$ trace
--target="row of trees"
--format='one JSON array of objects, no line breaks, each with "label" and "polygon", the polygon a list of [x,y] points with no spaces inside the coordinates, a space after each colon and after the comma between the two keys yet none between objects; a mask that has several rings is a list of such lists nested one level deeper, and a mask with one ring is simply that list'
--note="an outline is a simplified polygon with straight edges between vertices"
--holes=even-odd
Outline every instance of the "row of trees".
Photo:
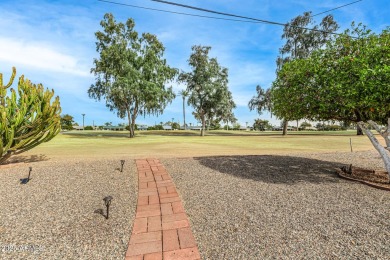
[{"label": "row of trees", "polygon": [[234,116],[232,110],[235,106],[231,93],[228,89],[228,69],[220,66],[216,58],[208,58],[211,47],[199,46],[193,46],[191,55],[188,61],[192,71],[188,72],[181,72],[177,69],[169,66],[163,56],[165,48],[155,35],[148,33],[139,34],[134,30],[135,22],[129,18],[125,24],[116,22],[112,14],[106,14],[100,24],[104,30],[95,33],[97,39],[96,48],[101,57],[94,60],[94,67],[90,70],[96,76],[96,82],[88,89],[89,97],[99,100],[104,98],[107,106],[110,110],[115,110],[120,118],[127,117],[129,125],[129,138],[134,137],[135,123],[138,115],[160,115],[165,108],[176,97],[171,87],[166,88],[165,84],[176,80],[187,85],[186,91],[181,92],[184,101],[187,96],[187,104],[193,106],[195,119],[202,121],[202,127],[201,136],[205,134],[206,122],[211,121],[234,121]]},{"label": "row of trees", "polygon": [[[282,38],[287,41],[280,51],[280,55],[277,59],[277,76],[270,90],[265,91],[259,85],[256,89],[258,94],[249,101],[249,108],[259,111],[268,110],[284,121],[284,134],[286,133],[288,121],[303,119],[316,120],[337,120],[345,123],[354,122],[365,131],[384,159],[386,167],[390,171],[390,157],[368,129],[367,124],[377,129],[386,141],[387,147],[390,147],[390,114],[388,95],[390,62],[389,33],[387,29],[377,35],[364,27],[352,25],[352,29],[340,34],[333,33],[340,27],[331,15],[326,16],[319,25],[314,25],[311,12],[307,12],[295,18],[285,26]],[[205,132],[206,122],[234,121],[232,110],[235,106],[231,93],[228,89],[228,69],[219,65],[217,59],[208,57],[210,47],[200,46],[193,46],[191,55],[188,61],[191,71],[179,73],[177,69],[169,67],[163,57],[164,47],[153,34],[143,33],[140,37],[134,29],[134,21],[130,18],[125,24],[116,22],[112,14],[106,14],[101,24],[104,31],[95,33],[98,40],[96,46],[101,58],[94,60],[95,67],[91,71],[96,75],[96,83],[89,88],[90,97],[98,99],[104,97],[107,105],[111,110],[117,110],[119,117],[123,118],[127,115],[130,127],[130,137],[134,136],[135,121],[138,115],[162,113],[167,104],[171,102],[175,96],[171,87],[166,89],[165,84],[172,81],[177,77],[179,82],[186,84],[186,90],[181,93],[183,100],[188,96],[187,104],[194,106],[194,117],[202,122],[202,137]],[[377,123],[385,124],[388,120],[388,129],[382,133]]]}]

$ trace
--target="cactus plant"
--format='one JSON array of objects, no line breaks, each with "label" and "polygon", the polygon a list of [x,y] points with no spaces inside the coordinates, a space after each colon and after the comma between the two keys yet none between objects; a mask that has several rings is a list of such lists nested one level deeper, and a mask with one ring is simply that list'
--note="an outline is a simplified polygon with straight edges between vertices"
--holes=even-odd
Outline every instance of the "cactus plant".
[{"label": "cactus plant", "polygon": [[0,143],[0,164],[4,164],[12,155],[17,155],[33,148],[42,143],[50,140],[60,132],[60,117],[61,109],[58,95],[52,103],[51,100],[54,95],[54,91],[45,90],[42,84],[37,85],[32,83],[22,75],[19,79],[17,92],[13,89],[7,90],[13,83],[17,71],[13,67],[12,75],[8,84],[3,86],[3,76],[0,72],[0,134],[1,138]]}]

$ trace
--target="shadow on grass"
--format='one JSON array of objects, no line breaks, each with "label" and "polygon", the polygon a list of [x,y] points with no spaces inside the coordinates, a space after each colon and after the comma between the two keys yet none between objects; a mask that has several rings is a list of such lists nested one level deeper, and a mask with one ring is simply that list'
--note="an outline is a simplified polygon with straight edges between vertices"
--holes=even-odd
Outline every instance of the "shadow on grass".
[{"label": "shadow on grass", "polygon": [[305,182],[317,184],[322,183],[336,183],[340,181],[334,169],[343,166],[343,164],[299,157],[267,155],[254,155],[252,156],[226,156],[204,157],[193,158],[201,163],[200,164],[214,170],[242,178],[250,179],[263,182],[277,184],[295,184],[301,182]]},{"label": "shadow on grass", "polygon": [[[83,131],[71,131],[61,132],[61,134],[72,137],[83,138],[108,138],[112,137],[117,138],[129,138],[129,131],[88,131],[90,130]],[[264,132],[256,131],[241,131],[231,130],[227,131],[221,130],[213,130],[209,131],[206,131],[205,136],[246,136],[250,137],[263,136],[286,137],[281,134],[281,131],[268,131]],[[178,137],[183,136],[200,136],[200,131],[196,130],[149,130],[145,131],[136,131],[135,138],[150,136],[174,136]],[[297,132],[289,132],[287,137],[292,136],[352,136],[356,135],[356,133],[349,131],[338,132],[328,131],[301,131]]]},{"label": "shadow on grass", "polygon": [[[63,132],[62,134],[70,137],[85,138],[108,138],[112,137],[117,138],[125,138],[129,139],[129,132],[123,132],[106,131],[108,132],[102,131],[96,132],[88,131],[90,132],[76,131],[70,131],[68,132]],[[161,130],[159,131],[153,130],[149,130],[151,131],[142,131],[136,132],[135,137],[136,138],[151,136],[199,136],[201,132],[193,131],[165,131]]]},{"label": "shadow on grass", "polygon": [[117,132],[107,131],[106,133],[98,132],[90,132],[74,131],[70,132],[71,131],[62,133],[64,135],[75,138],[112,138],[110,137],[118,138],[125,138],[129,139],[129,133],[127,132]]}]

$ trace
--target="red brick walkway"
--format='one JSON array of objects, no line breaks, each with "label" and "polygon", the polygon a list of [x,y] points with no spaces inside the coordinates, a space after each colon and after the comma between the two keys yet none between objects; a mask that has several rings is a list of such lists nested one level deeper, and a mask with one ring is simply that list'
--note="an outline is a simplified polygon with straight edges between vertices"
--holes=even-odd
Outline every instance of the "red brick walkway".
[{"label": "red brick walkway", "polygon": [[188,219],[176,190],[174,183],[162,164],[157,159],[148,159],[144,160],[136,160],[139,179],[139,189],[137,210],[132,233],[126,255],[126,260],[141,260],[162,259],[166,260],[181,259],[195,260],[200,259],[200,255],[195,240],[191,231]]}]

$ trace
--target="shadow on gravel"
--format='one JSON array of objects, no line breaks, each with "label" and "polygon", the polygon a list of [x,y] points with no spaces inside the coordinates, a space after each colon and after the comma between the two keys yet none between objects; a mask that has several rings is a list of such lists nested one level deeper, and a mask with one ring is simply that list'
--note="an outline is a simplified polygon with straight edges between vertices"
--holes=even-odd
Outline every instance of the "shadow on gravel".
[{"label": "shadow on gravel", "polygon": [[214,170],[236,176],[242,178],[251,179],[268,183],[294,184],[299,182],[320,183],[332,182],[334,183],[340,181],[334,169],[342,166],[345,164],[298,157],[266,155],[255,155],[251,156],[225,156],[203,157],[193,158],[201,163],[200,164]]},{"label": "shadow on gravel", "polygon": [[100,215],[101,215],[106,218],[107,217],[104,213],[104,210],[100,208],[101,209],[97,209],[93,212]]},{"label": "shadow on gravel", "polygon": [[25,156],[18,155],[10,158],[6,163],[6,164],[19,163],[30,163],[35,162],[46,161],[50,159],[46,156],[47,155],[41,154],[37,155]]}]

